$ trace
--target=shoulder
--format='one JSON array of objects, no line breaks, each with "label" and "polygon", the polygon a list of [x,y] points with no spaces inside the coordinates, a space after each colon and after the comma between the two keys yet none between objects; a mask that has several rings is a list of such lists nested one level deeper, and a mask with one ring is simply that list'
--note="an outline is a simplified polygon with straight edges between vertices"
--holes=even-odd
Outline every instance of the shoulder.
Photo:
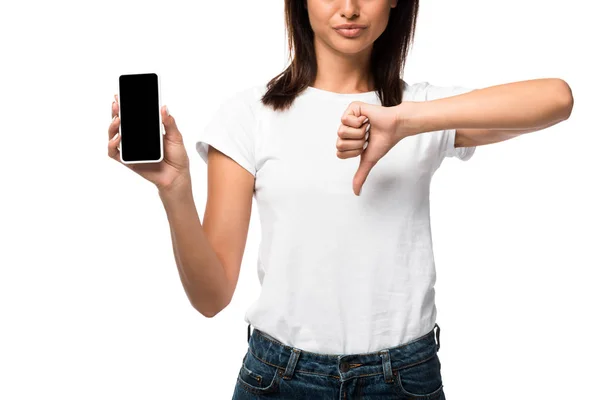
[{"label": "shoulder", "polygon": [[453,96],[469,92],[474,89],[469,87],[458,85],[439,85],[433,84],[427,81],[423,81],[411,84],[406,84],[405,89],[405,99],[415,101],[429,101]]},{"label": "shoulder", "polygon": [[263,106],[261,99],[266,90],[266,85],[262,84],[255,84],[229,93],[223,97],[220,105],[220,109],[227,114],[236,114],[238,117],[243,116],[249,117],[258,113]]},{"label": "shoulder", "polygon": [[240,103],[246,104],[250,106],[254,106],[258,105],[261,101],[262,97],[266,91],[266,84],[253,84],[255,85],[248,86],[233,92],[228,95],[225,102]]},{"label": "shoulder", "polygon": [[429,82],[425,81],[418,82],[414,83],[409,83],[403,80],[403,99],[409,101],[423,101],[427,100],[427,90],[429,86],[431,86]]}]

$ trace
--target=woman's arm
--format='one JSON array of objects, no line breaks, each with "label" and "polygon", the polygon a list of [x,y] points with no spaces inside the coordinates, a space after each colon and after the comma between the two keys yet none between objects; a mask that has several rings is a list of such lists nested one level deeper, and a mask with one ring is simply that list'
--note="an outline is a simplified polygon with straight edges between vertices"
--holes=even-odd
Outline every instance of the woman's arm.
[{"label": "woman's arm", "polygon": [[232,159],[209,145],[207,165],[207,202],[202,225],[192,196],[191,179],[183,180],[181,184],[168,190],[159,191],[170,225],[174,256],[185,291],[193,307],[206,317],[213,317],[229,304],[233,296],[238,280],[249,228],[255,180],[254,176]]},{"label": "woman's arm", "polygon": [[557,120],[540,127],[525,129],[470,129],[464,128],[456,129],[455,144],[454,148],[463,147],[469,147],[478,146],[495,143],[507,140],[525,133],[529,133],[547,128],[562,121],[563,120]]},{"label": "woman's arm", "polygon": [[429,101],[409,103],[414,112],[401,114],[405,116],[410,115],[411,120],[404,123],[415,128],[418,133],[449,129],[456,129],[456,147],[478,146],[506,140],[524,133],[543,129],[569,118],[574,102],[570,87],[563,79],[547,78],[508,83],[475,90],[459,95]]},{"label": "woman's arm", "polygon": [[209,242],[199,219],[198,213],[192,195],[191,183],[186,182],[167,192],[159,190],[159,194],[165,208],[170,226],[174,254],[181,281],[190,303],[204,316],[211,317],[215,315],[229,303],[230,285],[221,262]]}]

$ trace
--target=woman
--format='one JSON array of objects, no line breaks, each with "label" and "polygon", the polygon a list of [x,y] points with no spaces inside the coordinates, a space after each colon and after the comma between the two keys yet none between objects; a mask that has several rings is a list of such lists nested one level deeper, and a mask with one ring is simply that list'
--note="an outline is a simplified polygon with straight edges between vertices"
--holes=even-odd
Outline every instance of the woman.
[{"label": "woman", "polygon": [[[175,258],[186,293],[196,309],[209,318],[227,306],[234,293],[245,246],[254,195],[260,211],[262,234],[258,265],[261,295],[246,312],[249,346],[239,371],[233,399],[278,399],[445,399],[438,353],[440,342],[434,298],[435,271],[429,215],[429,182],[445,157],[471,158],[477,146],[498,142],[546,127],[568,118],[573,102],[568,84],[559,79],[541,79],[472,90],[458,86],[440,87],[423,82],[409,85],[400,78],[416,24],[418,1],[376,0],[285,0],[286,22],[294,57],[289,68],[268,83],[243,89],[225,101],[196,142],[196,149],[208,165],[208,196],[204,220],[201,225],[192,196],[188,159],[179,130],[165,107],[161,110],[166,132],[164,161],[156,165],[125,165],[156,185],[170,222]],[[109,156],[118,161],[118,103],[112,105],[114,119],[109,128]]]}]

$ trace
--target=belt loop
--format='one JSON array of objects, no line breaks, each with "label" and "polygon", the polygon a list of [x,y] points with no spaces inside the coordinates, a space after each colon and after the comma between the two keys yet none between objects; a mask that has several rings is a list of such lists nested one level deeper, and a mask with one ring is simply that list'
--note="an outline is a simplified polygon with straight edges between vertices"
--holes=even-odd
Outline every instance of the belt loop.
[{"label": "belt loop", "polygon": [[250,328],[251,324],[248,324],[247,331],[247,338],[248,342],[250,341],[251,331],[250,333]]},{"label": "belt loop", "polygon": [[298,361],[301,350],[296,348],[292,348],[290,357],[288,362],[284,373],[283,378],[284,379],[288,380],[292,378],[294,371]]},{"label": "belt loop", "polygon": [[393,376],[391,363],[389,349],[385,349],[381,351],[380,350],[379,354],[382,358],[383,369],[385,382],[390,383],[394,381]]},{"label": "belt loop", "polygon": [[437,341],[437,347],[436,351],[439,351],[440,347],[440,332],[441,330],[438,324],[436,323],[434,327],[434,328],[437,327],[436,337]]}]

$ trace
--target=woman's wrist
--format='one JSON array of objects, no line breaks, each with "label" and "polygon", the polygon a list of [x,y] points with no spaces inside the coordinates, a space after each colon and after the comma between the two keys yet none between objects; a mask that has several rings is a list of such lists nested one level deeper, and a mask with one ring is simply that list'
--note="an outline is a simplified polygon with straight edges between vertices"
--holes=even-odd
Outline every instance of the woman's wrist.
[{"label": "woman's wrist", "polygon": [[163,202],[168,201],[175,200],[184,199],[191,195],[192,191],[191,178],[189,173],[178,176],[172,182],[165,186],[157,185],[159,195]]},{"label": "woman's wrist", "polygon": [[399,134],[403,137],[410,136],[435,130],[429,115],[431,115],[430,102],[410,101],[405,101],[396,106],[397,112],[396,111],[397,123]]}]

